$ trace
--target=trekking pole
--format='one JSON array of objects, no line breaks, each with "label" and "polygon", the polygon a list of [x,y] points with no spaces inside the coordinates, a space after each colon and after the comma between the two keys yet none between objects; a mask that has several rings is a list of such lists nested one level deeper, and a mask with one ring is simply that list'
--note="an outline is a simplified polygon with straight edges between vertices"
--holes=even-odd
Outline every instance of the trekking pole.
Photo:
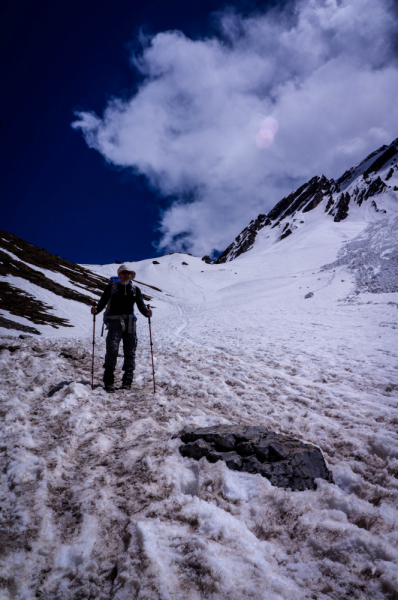
[{"label": "trekking pole", "polygon": [[[94,388],[93,389],[94,383],[93,385],[94,378],[94,364],[95,344],[95,328],[96,318],[96,314],[94,314],[93,317],[93,342],[92,361],[92,391]],[[93,301],[93,307],[96,307],[97,303],[96,301]]]},{"label": "trekking pole", "polygon": [[[148,319],[149,327],[150,339],[150,343],[152,362],[153,375],[154,393],[156,392],[155,383],[155,372],[154,365],[153,350],[153,346],[151,332],[151,320],[149,316]],[[149,311],[151,308],[149,304],[148,303],[147,307]]]}]

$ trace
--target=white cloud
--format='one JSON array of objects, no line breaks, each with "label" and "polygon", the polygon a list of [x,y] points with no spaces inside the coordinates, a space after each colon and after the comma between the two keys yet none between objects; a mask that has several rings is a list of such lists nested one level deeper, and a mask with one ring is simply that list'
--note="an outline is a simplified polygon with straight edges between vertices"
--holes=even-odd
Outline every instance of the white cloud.
[{"label": "white cloud", "polygon": [[130,168],[144,175],[162,195],[176,198],[162,216],[160,249],[190,251],[198,255],[224,249],[247,223],[260,212],[266,212],[284,195],[314,175],[336,176],[382,144],[391,142],[398,134],[398,64],[394,43],[398,32],[397,19],[390,0],[305,0],[290,4],[288,9],[244,19],[230,11],[219,15],[219,37],[194,41],[175,31],[160,33],[146,41],[140,57],[133,57],[133,64],[144,76],[143,84],[129,101],[114,100],[108,104],[102,119],[89,112],[81,112],[73,126],[81,129],[89,146],[98,150],[110,163]]}]

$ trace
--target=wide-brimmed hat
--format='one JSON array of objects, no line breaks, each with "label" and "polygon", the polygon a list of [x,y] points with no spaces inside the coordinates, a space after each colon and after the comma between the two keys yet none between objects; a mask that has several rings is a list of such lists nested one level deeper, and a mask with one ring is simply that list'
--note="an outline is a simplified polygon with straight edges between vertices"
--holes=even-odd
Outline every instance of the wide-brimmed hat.
[{"label": "wide-brimmed hat", "polygon": [[131,267],[127,264],[120,264],[117,270],[118,277],[120,274],[120,272],[125,270],[131,272],[131,279],[135,279],[136,274]]}]

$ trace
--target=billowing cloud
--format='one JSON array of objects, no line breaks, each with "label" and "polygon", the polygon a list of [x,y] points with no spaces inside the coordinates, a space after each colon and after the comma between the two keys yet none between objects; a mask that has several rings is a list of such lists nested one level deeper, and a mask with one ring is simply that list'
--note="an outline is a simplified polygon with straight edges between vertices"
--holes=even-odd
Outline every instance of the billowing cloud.
[{"label": "billowing cloud", "polygon": [[300,0],[283,11],[276,10],[244,19],[230,10],[219,14],[219,36],[201,40],[191,40],[178,31],[164,32],[144,41],[141,54],[132,58],[133,66],[143,74],[143,83],[129,101],[116,99],[109,103],[101,118],[90,112],[81,112],[73,126],[81,129],[89,146],[96,149],[112,164],[132,169],[148,178],[149,184],[165,197],[172,197],[173,201],[161,216],[159,249],[190,251],[198,255],[224,249],[251,218],[270,209],[281,197],[314,175],[337,176],[380,145],[398,136],[398,70],[396,41],[398,32],[398,20],[392,0]]}]

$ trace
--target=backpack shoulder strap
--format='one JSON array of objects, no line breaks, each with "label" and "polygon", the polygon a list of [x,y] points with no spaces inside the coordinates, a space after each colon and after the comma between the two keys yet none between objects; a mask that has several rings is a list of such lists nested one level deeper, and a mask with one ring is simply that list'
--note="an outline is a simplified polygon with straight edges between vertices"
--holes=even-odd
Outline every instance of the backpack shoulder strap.
[{"label": "backpack shoulder strap", "polygon": [[112,299],[113,295],[118,291],[118,282],[121,280],[117,277],[112,277],[110,278],[111,290],[111,295],[103,315],[103,319],[104,323],[107,323],[110,310],[110,306]]}]

